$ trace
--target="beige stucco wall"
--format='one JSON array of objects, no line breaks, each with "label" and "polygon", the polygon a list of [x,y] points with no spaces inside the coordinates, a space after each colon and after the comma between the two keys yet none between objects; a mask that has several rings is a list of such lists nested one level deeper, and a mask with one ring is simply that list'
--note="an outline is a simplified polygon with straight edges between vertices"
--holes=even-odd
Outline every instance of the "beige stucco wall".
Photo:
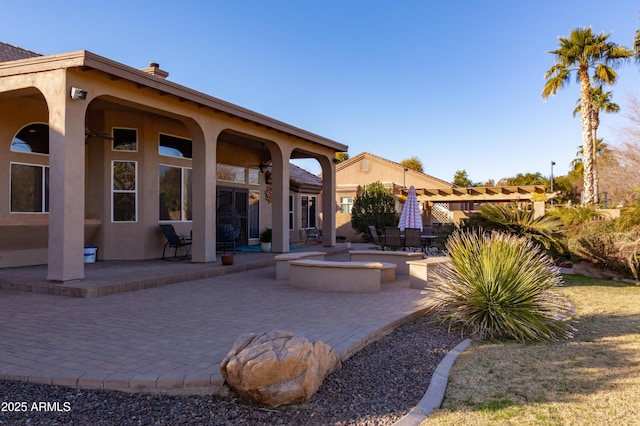
[{"label": "beige stucco wall", "polygon": [[[62,109],[66,115],[56,129],[56,143],[81,145],[82,128],[110,133],[113,127],[135,128],[138,132],[138,152],[112,151],[110,140],[90,137],[78,152],[84,161],[76,162],[85,178],[75,182],[70,188],[84,188],[80,191],[64,191],[66,199],[75,201],[65,202],[65,211],[72,211],[77,200],[84,221],[68,223],[54,233],[50,227],[50,214],[11,214],[8,202],[0,202],[0,267],[51,262],[51,236],[55,235],[74,247],[73,268],[62,259],[59,269],[72,272],[52,275],[54,280],[82,278],[78,239],[84,240],[84,245],[98,245],[98,259],[107,260],[158,258],[165,241],[158,227],[158,164],[192,166],[194,177],[194,222],[174,222],[178,234],[194,230],[194,261],[215,261],[215,241],[210,238],[215,232],[215,184],[230,186],[235,184],[215,181],[215,163],[245,166],[259,163],[263,152],[259,149],[220,142],[219,137],[227,132],[239,133],[259,147],[263,141],[274,164],[273,175],[274,196],[271,204],[267,203],[264,196],[266,185],[263,174],[256,189],[260,191],[260,229],[279,226],[281,231],[274,236],[274,249],[288,251],[289,240],[293,239],[288,227],[288,160],[296,149],[319,159],[329,186],[335,184],[331,163],[335,149],[304,140],[277,130],[207,108],[176,96],[160,95],[156,90],[136,85],[125,79],[115,79],[101,72],[89,72],[72,69],[51,71],[51,80],[47,73],[0,78],[0,134],[0,200],[10,200],[9,165],[11,161],[40,164],[50,163],[52,156],[10,152],[11,140],[21,127],[34,122],[48,123]],[[138,217],[135,223],[111,223],[111,164],[113,160],[137,161],[138,178],[137,183]],[[172,158],[167,160],[158,154],[158,136],[160,132],[192,139],[194,147],[194,160]],[[86,101],[69,100],[69,86],[81,87],[90,94]],[[64,150],[59,150],[56,158],[63,161],[73,157]],[[327,211],[318,211],[318,216],[335,214],[330,203]],[[329,230],[326,241],[330,244],[335,231]],[[86,109],[86,115],[73,115],[73,111]],[[327,185],[326,192],[333,198],[333,189]],[[7,90],[14,87],[25,88],[17,91]],[[206,242],[197,236],[207,234]],[[73,167],[74,163],[65,163],[65,167]],[[48,93],[46,100],[40,89]],[[64,188],[51,188],[58,192]]]},{"label": "beige stucco wall", "polygon": [[[377,181],[381,182],[384,186],[392,191],[395,195],[399,195],[404,184],[408,187],[413,186],[417,188],[450,188],[452,185],[424,174],[410,169],[405,172],[404,167],[396,163],[365,153],[362,155],[358,155],[339,165],[336,170],[336,180],[337,184],[335,201],[338,209],[336,216],[336,227],[338,236],[343,236],[354,241],[359,241],[360,239],[351,226],[351,215],[339,212],[339,208],[342,196],[355,198],[358,185],[367,185]],[[396,207],[400,213],[401,207],[399,202]]]}]

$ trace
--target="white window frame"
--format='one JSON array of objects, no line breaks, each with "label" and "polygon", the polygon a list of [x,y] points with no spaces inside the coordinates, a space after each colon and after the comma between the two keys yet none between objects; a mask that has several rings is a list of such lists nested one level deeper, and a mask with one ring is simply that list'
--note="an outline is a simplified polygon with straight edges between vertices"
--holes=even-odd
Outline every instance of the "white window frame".
[{"label": "white window frame", "polygon": [[[341,213],[344,213],[351,214],[351,212],[353,208],[353,198],[352,196],[342,197],[341,195],[340,200],[340,209]],[[348,212],[344,212],[344,210],[343,206],[350,206],[350,208]],[[344,199],[348,199],[349,201],[345,203],[343,201]]]},{"label": "white window frame", "polygon": [[[46,172],[49,168],[50,165],[19,162],[13,162],[13,161],[9,163],[9,172],[10,176],[9,187],[9,208],[10,214],[49,214],[49,212],[46,208]],[[12,185],[11,185],[13,177],[11,172],[13,164],[23,166],[38,167],[42,168],[42,186],[43,190],[41,195],[42,199],[42,211],[12,211],[11,201],[12,197],[11,191]],[[38,154],[41,155],[47,155],[45,154]]]},{"label": "white window frame", "polygon": [[[222,182],[226,182],[239,185],[248,185],[248,177],[247,168],[242,166],[233,165],[222,163],[216,163],[216,177],[217,181]],[[227,167],[237,169],[240,173],[234,174],[234,177],[242,175],[242,180],[232,180],[221,178],[219,175],[219,167]]]},{"label": "white window frame", "polygon": [[[138,223],[138,203],[139,199],[138,192],[138,161],[132,160],[111,160],[111,178],[110,182],[111,204],[111,223]],[[133,193],[135,196],[135,220],[129,221],[118,221],[114,220],[114,193]],[[134,184],[135,188],[134,190],[114,190],[114,169],[115,163],[135,163],[135,180]]]},{"label": "white window frame", "polygon": [[[159,219],[160,223],[177,222],[192,222],[192,219],[187,219],[186,216],[185,195],[183,192],[185,188],[185,170],[190,170],[193,177],[193,171],[192,167],[180,166],[169,164],[159,163],[158,167],[164,166],[165,167],[176,168],[181,170],[181,179],[180,188],[181,194],[180,198],[181,210],[180,215],[181,219],[177,220],[167,219]],[[159,175],[158,178],[158,197],[160,194],[160,186]]]},{"label": "white window frame", "polygon": [[[260,177],[261,173],[258,169],[248,168],[246,170],[246,180],[249,185],[256,186],[260,184]],[[253,174],[256,173],[257,175],[257,182],[252,184],[251,179],[251,175]]]},{"label": "white window frame", "polygon": [[[318,216],[317,205],[318,199],[317,195],[307,194],[299,194],[300,202],[300,207],[302,212],[302,203],[305,198],[308,200],[311,198],[315,199],[313,204],[315,208],[314,221],[313,219],[314,225],[309,227],[309,222],[305,227],[301,222],[300,225],[302,229],[310,229],[317,228],[318,220]],[[309,210],[309,204],[307,201],[307,218],[308,222],[310,217]],[[301,219],[302,221],[302,216]]]},{"label": "white window frame", "polygon": [[293,230],[296,228],[295,217],[295,202],[294,195],[290,193],[289,198],[289,230]]}]

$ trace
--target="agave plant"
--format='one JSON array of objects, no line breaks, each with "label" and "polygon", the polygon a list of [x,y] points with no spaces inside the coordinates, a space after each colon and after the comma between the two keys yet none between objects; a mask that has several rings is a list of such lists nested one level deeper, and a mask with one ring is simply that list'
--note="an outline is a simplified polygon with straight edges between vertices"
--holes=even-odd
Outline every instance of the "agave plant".
[{"label": "agave plant", "polygon": [[529,239],[497,231],[485,232],[481,229],[454,232],[446,243],[449,260],[436,274],[436,284],[428,290],[431,299],[430,309],[435,312],[446,322],[457,325],[483,339],[493,340],[544,341],[572,337],[572,329],[566,321],[559,320],[559,316],[567,311],[567,300],[551,291],[562,284],[561,275],[548,256]]}]

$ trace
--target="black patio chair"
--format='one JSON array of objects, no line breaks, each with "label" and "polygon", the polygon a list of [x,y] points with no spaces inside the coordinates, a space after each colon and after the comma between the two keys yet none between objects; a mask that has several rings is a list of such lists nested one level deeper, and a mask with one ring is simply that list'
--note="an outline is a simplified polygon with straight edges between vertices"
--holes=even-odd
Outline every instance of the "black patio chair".
[{"label": "black patio chair", "polygon": [[405,249],[415,250],[419,250],[426,254],[425,246],[424,241],[421,235],[421,230],[417,228],[405,228],[405,232],[404,245]]},{"label": "black patio chair", "polygon": [[402,249],[403,245],[402,238],[401,239],[400,229],[396,227],[385,227],[385,247],[389,247],[391,250]]},{"label": "black patio chair", "polygon": [[[167,241],[164,246],[163,251],[162,260],[184,260],[190,258],[190,254],[191,246],[192,242],[190,238],[183,236],[179,236],[176,232],[174,226],[171,224],[161,224],[160,227]],[[173,258],[166,258],[165,254],[167,247],[175,248]],[[185,247],[185,256],[178,256],[177,254],[180,247]]]}]

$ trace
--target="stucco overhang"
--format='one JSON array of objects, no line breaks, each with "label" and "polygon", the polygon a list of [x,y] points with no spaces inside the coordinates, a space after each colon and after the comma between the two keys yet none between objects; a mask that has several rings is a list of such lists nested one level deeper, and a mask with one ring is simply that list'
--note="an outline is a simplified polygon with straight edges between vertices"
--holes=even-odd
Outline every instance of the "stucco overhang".
[{"label": "stucco overhang", "polygon": [[133,83],[139,88],[148,88],[157,90],[160,95],[172,95],[185,102],[192,102],[201,107],[210,108],[215,111],[225,113],[243,120],[328,148],[337,152],[344,152],[348,150],[347,146],[343,144],[233,104],[150,74],[138,69],[117,62],[85,50],[67,53],[43,56],[4,62],[0,62],[0,78],[10,76],[64,69],[76,68],[85,71],[99,71],[107,74],[114,80],[125,79]]}]

